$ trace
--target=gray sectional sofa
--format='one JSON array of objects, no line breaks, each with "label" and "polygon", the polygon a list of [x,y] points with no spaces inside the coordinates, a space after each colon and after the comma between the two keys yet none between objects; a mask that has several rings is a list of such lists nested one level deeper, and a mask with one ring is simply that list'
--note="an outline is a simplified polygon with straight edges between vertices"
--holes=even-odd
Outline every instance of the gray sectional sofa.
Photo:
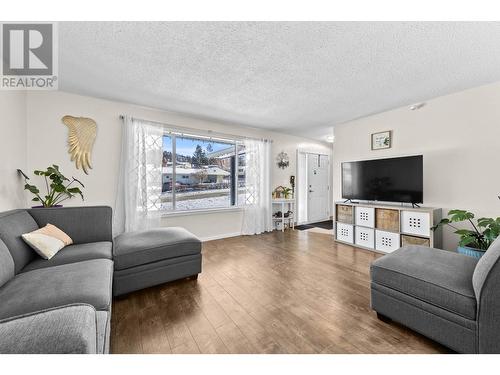
[{"label": "gray sectional sofa", "polygon": [[371,301],[372,307],[382,320],[394,320],[460,353],[500,353],[500,237],[490,247],[482,258],[478,260],[458,253],[419,246],[406,246],[373,262],[371,268]]},{"label": "gray sectional sofa", "polygon": [[[147,232],[130,233],[117,238],[120,248],[114,249],[112,231],[112,211],[110,207],[99,206],[95,207],[83,207],[23,209],[0,213],[0,353],[109,353],[109,344],[111,312],[114,282],[115,295],[121,294],[180,278],[197,275],[201,270],[201,243],[196,237],[181,228],[165,228],[154,231],[154,235]],[[73,239],[74,244],[66,247],[49,260],[44,260],[22,240],[21,235],[44,226],[48,223],[58,226]],[[124,280],[120,277],[113,282],[115,264],[119,265],[118,274],[127,276]]]}]

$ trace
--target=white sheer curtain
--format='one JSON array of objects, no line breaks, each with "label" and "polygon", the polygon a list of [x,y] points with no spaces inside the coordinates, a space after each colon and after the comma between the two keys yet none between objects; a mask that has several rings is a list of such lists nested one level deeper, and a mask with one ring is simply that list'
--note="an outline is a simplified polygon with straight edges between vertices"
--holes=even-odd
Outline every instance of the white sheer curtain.
[{"label": "white sheer curtain", "polygon": [[115,234],[159,226],[160,222],[162,179],[162,161],[163,129],[161,125],[125,116],[123,127],[121,157],[113,226]]},{"label": "white sheer curtain", "polygon": [[246,200],[244,210],[242,234],[247,235],[257,234],[272,230],[271,197],[271,144],[269,141],[249,140],[244,140],[246,159]]}]

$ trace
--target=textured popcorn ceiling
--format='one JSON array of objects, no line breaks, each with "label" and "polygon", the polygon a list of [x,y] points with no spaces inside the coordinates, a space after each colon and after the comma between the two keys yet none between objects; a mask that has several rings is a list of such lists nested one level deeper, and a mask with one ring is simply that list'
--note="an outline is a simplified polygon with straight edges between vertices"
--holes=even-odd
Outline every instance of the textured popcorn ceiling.
[{"label": "textured popcorn ceiling", "polygon": [[69,22],[59,24],[60,90],[140,104],[226,122],[274,130],[324,140],[335,124],[472,87],[500,80],[500,23],[475,23],[417,22],[413,23],[359,22],[275,22],[271,23],[251,22],[186,22],[144,23],[122,22],[86,23]]}]

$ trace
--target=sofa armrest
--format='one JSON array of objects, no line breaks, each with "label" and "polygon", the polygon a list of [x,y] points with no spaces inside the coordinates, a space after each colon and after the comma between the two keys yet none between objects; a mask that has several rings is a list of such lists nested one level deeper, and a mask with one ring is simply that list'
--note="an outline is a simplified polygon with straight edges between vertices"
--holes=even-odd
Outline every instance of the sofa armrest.
[{"label": "sofa armrest", "polygon": [[112,241],[112,211],[111,207],[105,206],[90,206],[86,207],[41,208],[29,209],[28,211],[37,223],[40,228],[49,223],[58,227],[70,236],[75,244],[105,241]]},{"label": "sofa armrest", "polygon": [[84,304],[64,306],[10,318],[0,321],[0,353],[5,354],[97,354],[97,342],[96,311],[92,306]]}]

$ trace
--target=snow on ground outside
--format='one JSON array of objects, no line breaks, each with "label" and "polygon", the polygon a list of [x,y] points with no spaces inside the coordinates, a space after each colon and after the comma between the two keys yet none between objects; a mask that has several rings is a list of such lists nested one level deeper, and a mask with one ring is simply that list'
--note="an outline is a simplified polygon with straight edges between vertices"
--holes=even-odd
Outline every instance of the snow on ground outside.
[{"label": "snow on ground outside", "polygon": [[[226,188],[227,195],[201,198],[196,198],[196,195],[203,195],[207,194],[207,191],[201,191],[185,193],[182,193],[183,199],[187,196],[192,197],[192,199],[180,200],[178,199],[176,203],[176,210],[182,211],[185,210],[197,210],[215,208],[223,208],[230,207],[230,199],[229,192]],[[163,202],[161,208],[167,210],[172,209],[172,202]],[[238,196],[238,202],[245,202],[245,194],[241,193]],[[221,190],[216,190],[217,193],[221,193]],[[178,194],[179,197],[181,194]]]}]

